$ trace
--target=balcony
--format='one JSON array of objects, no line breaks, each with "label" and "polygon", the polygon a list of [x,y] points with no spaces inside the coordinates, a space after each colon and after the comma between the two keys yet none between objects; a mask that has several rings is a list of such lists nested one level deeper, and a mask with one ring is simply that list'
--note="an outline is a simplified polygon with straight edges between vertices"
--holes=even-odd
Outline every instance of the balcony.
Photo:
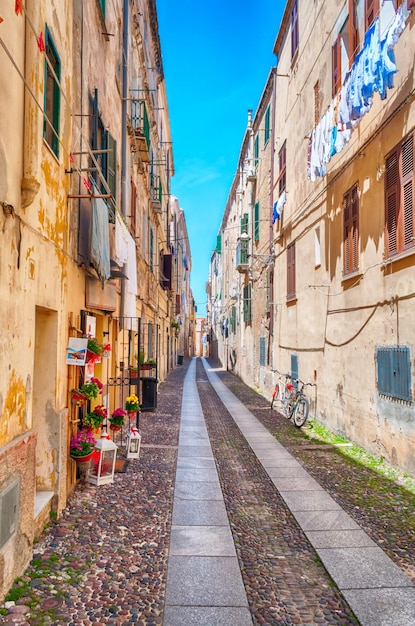
[{"label": "balcony", "polygon": [[142,162],[146,163],[150,163],[150,127],[145,102],[141,100],[134,100],[132,103],[132,115],[131,119],[134,137],[132,144],[132,151],[137,152],[139,155]]},{"label": "balcony", "polygon": [[237,245],[236,252],[236,270],[241,273],[245,272],[249,269],[248,258],[248,247],[249,241],[246,239],[240,239]]},{"label": "balcony", "polygon": [[151,175],[150,180],[150,184],[151,202],[153,210],[157,213],[162,213],[162,187],[161,180],[160,176],[156,175]]}]

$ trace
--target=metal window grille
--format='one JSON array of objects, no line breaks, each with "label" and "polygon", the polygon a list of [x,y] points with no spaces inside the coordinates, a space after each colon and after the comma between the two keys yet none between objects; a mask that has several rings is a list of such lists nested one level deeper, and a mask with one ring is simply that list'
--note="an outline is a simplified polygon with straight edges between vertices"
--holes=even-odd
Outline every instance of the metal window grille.
[{"label": "metal window grille", "polygon": [[392,347],[384,347],[376,349],[377,372],[377,387],[379,394],[389,398],[396,399],[408,402],[412,402],[411,386],[411,364],[409,347],[401,346],[396,346]]},{"label": "metal window grille", "polygon": [[260,337],[260,364],[261,366],[265,366],[266,364],[266,338],[264,337]]}]

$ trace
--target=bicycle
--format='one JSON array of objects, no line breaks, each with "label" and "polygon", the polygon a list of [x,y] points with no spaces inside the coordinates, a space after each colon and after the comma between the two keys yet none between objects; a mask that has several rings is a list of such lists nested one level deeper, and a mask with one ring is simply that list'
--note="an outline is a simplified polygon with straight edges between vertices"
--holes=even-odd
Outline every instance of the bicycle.
[{"label": "bicycle", "polygon": [[293,418],[293,421],[296,427],[301,428],[305,423],[309,414],[309,401],[304,392],[304,388],[307,386],[314,386],[314,383],[306,383],[296,378],[293,382],[299,385],[288,402],[287,418],[289,419]]},{"label": "bicycle", "polygon": [[289,402],[295,392],[294,386],[290,381],[292,377],[288,374],[283,374],[277,370],[271,370],[277,373],[279,377],[275,385],[271,400],[271,410],[274,409],[274,405],[278,404],[281,408],[281,412],[289,419],[288,412]]}]

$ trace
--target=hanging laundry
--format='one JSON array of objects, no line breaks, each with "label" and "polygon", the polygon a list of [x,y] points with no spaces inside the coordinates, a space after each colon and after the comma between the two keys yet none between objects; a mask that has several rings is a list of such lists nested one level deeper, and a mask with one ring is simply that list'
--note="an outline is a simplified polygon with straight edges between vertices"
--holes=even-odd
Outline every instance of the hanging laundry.
[{"label": "hanging laundry", "polygon": [[90,246],[90,259],[101,281],[102,287],[104,287],[105,283],[110,277],[110,256],[109,233],[108,208],[103,199],[99,198],[92,198],[91,211]]},{"label": "hanging laundry", "polygon": [[20,15],[19,14],[23,15],[23,0],[15,0],[15,11],[16,15]]},{"label": "hanging laundry", "polygon": [[273,212],[273,222],[271,223],[275,224],[276,220],[280,220],[283,208],[286,202],[286,194],[285,190],[284,190],[278,200],[274,203]]},{"label": "hanging laundry", "polygon": [[39,36],[37,39],[37,43],[38,47],[41,52],[45,52],[45,45],[42,32],[40,32]]}]

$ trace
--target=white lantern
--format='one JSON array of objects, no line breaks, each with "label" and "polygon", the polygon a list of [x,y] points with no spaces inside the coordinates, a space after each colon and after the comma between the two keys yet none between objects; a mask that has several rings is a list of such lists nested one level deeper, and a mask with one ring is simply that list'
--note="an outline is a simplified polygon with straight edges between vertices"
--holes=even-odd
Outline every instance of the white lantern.
[{"label": "white lantern", "polygon": [[86,480],[91,483],[97,485],[107,484],[114,482],[115,462],[116,464],[117,447],[103,428],[100,439],[96,442],[95,449],[96,453],[93,458],[92,467],[87,471]]},{"label": "white lantern", "polygon": [[127,436],[127,458],[139,458],[140,452],[141,440],[141,436],[139,432],[136,428],[130,427],[130,430]]}]

